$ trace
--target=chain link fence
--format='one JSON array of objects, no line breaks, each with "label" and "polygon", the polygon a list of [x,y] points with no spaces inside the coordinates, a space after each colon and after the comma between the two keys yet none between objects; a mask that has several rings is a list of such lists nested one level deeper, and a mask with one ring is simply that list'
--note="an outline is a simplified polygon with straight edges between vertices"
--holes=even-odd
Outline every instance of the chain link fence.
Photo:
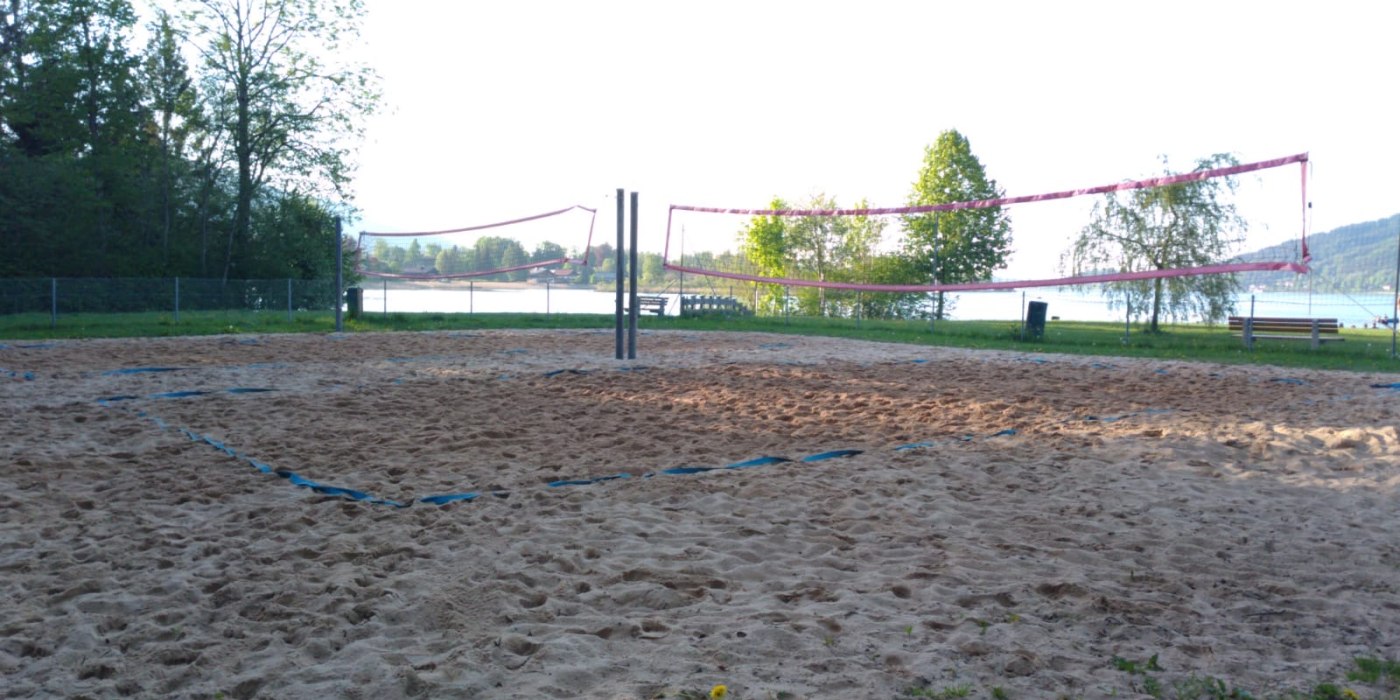
[{"label": "chain link fence", "polygon": [[181,278],[0,278],[0,315],[19,314],[48,314],[56,324],[63,316],[72,314],[152,312],[169,313],[177,319],[183,311],[242,311],[283,312],[290,319],[298,312],[313,311],[322,312],[335,310],[336,294],[334,281],[285,279],[235,280]]}]

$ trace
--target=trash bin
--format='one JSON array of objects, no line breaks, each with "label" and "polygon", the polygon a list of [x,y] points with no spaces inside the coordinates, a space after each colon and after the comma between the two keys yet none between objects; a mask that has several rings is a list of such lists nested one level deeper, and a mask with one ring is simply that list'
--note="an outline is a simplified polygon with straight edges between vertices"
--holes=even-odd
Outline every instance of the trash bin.
[{"label": "trash bin", "polygon": [[1028,307],[1024,332],[1025,336],[1030,338],[1039,339],[1043,337],[1047,315],[1048,303],[1039,301],[1030,301]]},{"label": "trash bin", "polygon": [[353,319],[360,317],[363,306],[363,289],[358,287],[351,287],[346,289],[345,296],[345,302],[347,309],[348,316]]}]

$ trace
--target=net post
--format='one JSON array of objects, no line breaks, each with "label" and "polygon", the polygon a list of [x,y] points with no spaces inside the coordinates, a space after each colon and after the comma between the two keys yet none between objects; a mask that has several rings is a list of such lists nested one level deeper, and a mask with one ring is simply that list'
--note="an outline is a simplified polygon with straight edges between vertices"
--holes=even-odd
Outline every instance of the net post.
[{"label": "net post", "polygon": [[[469,280],[469,315],[474,315],[474,280]],[[387,309],[387,302],[386,307]]]},{"label": "net post", "polygon": [[546,282],[546,315],[547,317],[551,315],[551,289],[552,285],[551,281],[547,279]]},{"label": "net post", "polygon": [[174,322],[179,324],[180,306],[180,279],[177,275],[174,279]]},{"label": "net post", "polygon": [[[938,237],[941,212],[935,212],[934,219],[931,265],[931,282],[935,287],[938,283]],[[933,292],[931,296],[930,333],[934,334],[936,321],[940,311],[941,292]]]},{"label": "net post", "polygon": [[383,314],[387,316],[387,278],[381,280],[382,284],[382,292]]},{"label": "net post", "polygon": [[287,319],[290,323],[293,319],[293,283],[291,278],[287,278]]},{"label": "net post", "polygon": [[[679,272],[678,295],[678,317],[684,316],[685,303],[684,290],[684,271]],[[684,267],[685,233],[685,228],[683,224],[682,228],[680,244],[680,264]]]},{"label": "net post", "polygon": [[51,278],[51,329],[56,328],[56,324],[58,313],[58,296],[57,277]]},{"label": "net post", "polygon": [[334,298],[335,318],[335,329],[337,333],[343,332],[343,321],[342,304],[344,291],[343,286],[343,247],[341,239],[342,233],[342,224],[341,219],[338,215],[334,220],[335,266],[335,294]]},{"label": "net post", "polygon": [[1397,333],[1400,333],[1400,228],[1397,228],[1397,249],[1395,283],[1393,287],[1394,297],[1391,314],[1392,340],[1392,359],[1396,359],[1397,355]]},{"label": "net post", "polygon": [[631,196],[629,266],[630,308],[628,322],[627,359],[636,359],[636,340],[639,309],[638,284],[639,279],[638,250],[638,192],[632,191]]},{"label": "net post", "polygon": [[624,326],[623,315],[624,299],[623,276],[625,268],[624,247],[624,220],[625,212],[624,191],[621,187],[616,192],[617,214],[616,240],[615,293],[615,359],[620,360],[624,359]]},{"label": "net post", "polygon": [[1023,290],[1021,297],[1021,318],[1020,339],[1023,343],[1025,341],[1026,325],[1026,292]]}]

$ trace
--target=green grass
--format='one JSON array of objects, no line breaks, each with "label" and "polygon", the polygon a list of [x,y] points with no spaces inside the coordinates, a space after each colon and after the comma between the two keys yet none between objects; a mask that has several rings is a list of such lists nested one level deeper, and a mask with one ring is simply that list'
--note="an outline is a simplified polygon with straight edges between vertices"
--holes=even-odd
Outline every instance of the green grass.
[{"label": "green grass", "polygon": [[1361,682],[1375,684],[1383,680],[1393,686],[1400,687],[1400,662],[1382,659],[1376,659],[1365,657],[1355,658],[1357,669],[1348,673],[1348,679]]},{"label": "green grass", "polygon": [[[939,321],[931,334],[928,322],[874,321],[855,322],[849,319],[730,317],[684,318],[643,316],[639,328],[765,332],[844,337],[866,340],[966,348],[1014,350],[1023,352],[1170,359],[1307,368],[1392,372],[1400,371],[1400,362],[1391,357],[1391,333],[1387,330],[1343,329],[1344,342],[1333,342],[1313,351],[1306,341],[1259,341],[1251,353],[1222,326],[1172,325],[1153,335],[1136,328],[1125,339],[1123,326],[1112,323],[1050,321],[1043,339],[1021,341],[1014,321]],[[177,323],[170,313],[71,314],[61,316],[53,327],[47,314],[0,315],[0,338],[19,340],[108,337],[150,337],[247,333],[332,332],[334,318],[330,312],[297,312],[290,320],[284,311],[183,312]],[[366,314],[358,319],[346,319],[347,332],[496,329],[509,328],[613,328],[611,315],[477,314]],[[645,353],[645,340],[641,340],[638,352]]]}]

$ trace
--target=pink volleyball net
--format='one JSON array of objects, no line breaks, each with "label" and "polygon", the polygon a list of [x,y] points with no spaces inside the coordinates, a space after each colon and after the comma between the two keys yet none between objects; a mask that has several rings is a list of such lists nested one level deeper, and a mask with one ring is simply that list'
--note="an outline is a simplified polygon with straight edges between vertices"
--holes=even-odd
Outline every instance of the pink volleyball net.
[{"label": "pink volleyball net", "polygon": [[361,232],[358,237],[357,270],[366,277],[411,280],[487,278],[502,281],[522,281],[534,275],[566,276],[587,265],[596,215],[596,209],[576,205],[570,207],[498,222],[443,230],[408,232]]},{"label": "pink volleyball net", "polygon": [[[671,205],[668,213],[663,268],[677,275],[691,276],[687,289],[717,289],[751,303],[759,313],[772,313],[804,295],[820,306],[822,315],[858,315],[856,305],[884,295],[905,295],[906,304],[916,304],[911,295],[1107,285],[1192,277],[1233,275],[1250,284],[1267,278],[1271,285],[1307,272],[1307,154],[1041,194],[908,207],[802,208],[758,209]],[[1173,264],[1145,266],[1124,260],[1117,264],[1104,261],[1090,269],[1067,270],[1068,248],[1092,215],[1096,203],[1122,193],[1214,181],[1230,182],[1227,204],[1236,206],[1244,226],[1235,249],[1222,258],[1207,260],[1178,257]],[[944,270],[946,279],[938,279],[938,268],[908,265],[908,232],[917,220],[965,210],[1004,210],[1008,215],[1015,250],[1035,248],[1017,269],[1030,275],[996,271],[982,280]]]}]

